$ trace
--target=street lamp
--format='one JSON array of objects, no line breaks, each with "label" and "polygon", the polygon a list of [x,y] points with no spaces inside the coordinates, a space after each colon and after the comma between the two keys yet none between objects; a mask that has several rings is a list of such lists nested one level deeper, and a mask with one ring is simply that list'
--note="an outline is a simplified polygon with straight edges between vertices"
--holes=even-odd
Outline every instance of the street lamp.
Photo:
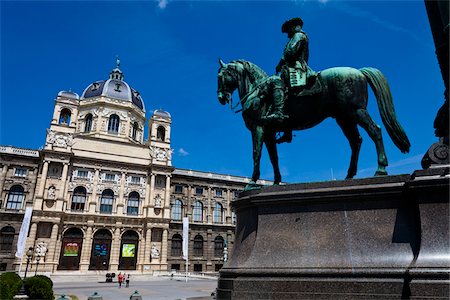
[{"label": "street lamp", "polygon": [[29,265],[29,263],[32,257],[33,253],[33,247],[29,247],[29,248],[26,253],[27,257],[27,262],[24,277],[22,281],[22,285],[20,290],[19,291],[19,295],[26,295],[25,288],[25,282]]}]

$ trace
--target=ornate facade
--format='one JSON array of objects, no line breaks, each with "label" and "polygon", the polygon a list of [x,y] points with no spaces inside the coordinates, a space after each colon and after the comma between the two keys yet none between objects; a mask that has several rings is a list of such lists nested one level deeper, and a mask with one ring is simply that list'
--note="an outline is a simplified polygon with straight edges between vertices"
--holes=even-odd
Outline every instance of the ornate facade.
[{"label": "ornate facade", "polygon": [[171,132],[171,115],[167,112],[155,109],[148,123],[148,139],[144,141],[144,134],[146,110],[141,95],[124,81],[122,72],[118,67],[111,71],[109,79],[95,82],[89,85],[80,96],[70,91],[61,91],[57,95],[52,119],[47,133],[45,147],[39,151],[0,146],[1,227],[0,246],[0,262],[3,270],[19,269],[20,259],[14,259],[17,239],[26,206],[33,206],[33,213],[26,247],[34,247],[43,257],[40,261],[32,260],[31,269],[41,272],[53,272],[75,271],[79,272],[133,270],[146,273],[166,271],[173,269],[185,270],[181,251],[182,217],[190,217],[189,251],[189,271],[202,272],[215,272],[223,265],[225,246],[231,252],[234,238],[234,216],[229,204],[249,180],[248,178],[177,169],[172,166]]}]

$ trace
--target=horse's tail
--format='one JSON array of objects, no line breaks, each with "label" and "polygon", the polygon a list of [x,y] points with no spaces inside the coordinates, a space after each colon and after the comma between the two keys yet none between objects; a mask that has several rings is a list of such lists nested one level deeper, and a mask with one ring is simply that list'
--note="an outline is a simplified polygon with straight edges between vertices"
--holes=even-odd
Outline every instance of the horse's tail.
[{"label": "horse's tail", "polygon": [[402,153],[408,153],[410,148],[410,142],[405,132],[402,127],[398,122],[393,103],[390,89],[387,81],[384,75],[377,69],[368,67],[359,69],[367,79],[376,97],[382,121],[386,128],[388,133],[395,145],[399,148]]}]

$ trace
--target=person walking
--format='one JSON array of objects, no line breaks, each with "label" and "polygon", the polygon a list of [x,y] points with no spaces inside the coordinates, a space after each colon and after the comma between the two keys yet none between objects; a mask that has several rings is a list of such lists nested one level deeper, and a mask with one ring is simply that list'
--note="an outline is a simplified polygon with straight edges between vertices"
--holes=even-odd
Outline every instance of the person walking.
[{"label": "person walking", "polygon": [[125,279],[126,283],[126,288],[130,287],[129,286],[130,279],[130,275],[128,274],[126,277],[126,281]]},{"label": "person walking", "polygon": [[123,281],[123,276],[121,272],[118,274],[118,279],[119,287],[120,289]]}]

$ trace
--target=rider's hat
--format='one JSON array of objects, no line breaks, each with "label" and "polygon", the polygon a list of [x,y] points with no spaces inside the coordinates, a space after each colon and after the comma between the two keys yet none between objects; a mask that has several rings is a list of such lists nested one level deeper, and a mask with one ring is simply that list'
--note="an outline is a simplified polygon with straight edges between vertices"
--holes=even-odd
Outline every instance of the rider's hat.
[{"label": "rider's hat", "polygon": [[297,17],[295,18],[293,18],[283,23],[282,28],[282,33],[288,33],[289,29],[295,26],[300,25],[298,26],[303,26],[303,21],[301,18]]}]

